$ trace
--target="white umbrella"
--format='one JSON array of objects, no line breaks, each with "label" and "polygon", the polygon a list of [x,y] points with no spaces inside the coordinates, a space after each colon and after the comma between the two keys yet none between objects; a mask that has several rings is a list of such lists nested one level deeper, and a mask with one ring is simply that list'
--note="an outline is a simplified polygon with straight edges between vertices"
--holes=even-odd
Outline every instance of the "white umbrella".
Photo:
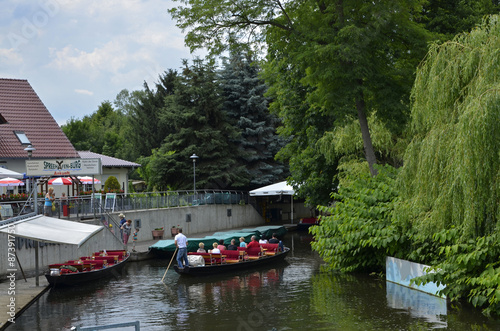
[{"label": "white umbrella", "polygon": [[23,174],[9,170],[5,168],[1,168],[0,166],[0,178],[10,177],[13,178],[23,178],[24,176]]},{"label": "white umbrella", "polygon": [[99,180],[94,178],[94,182],[92,182],[92,180],[93,178],[89,176],[78,176],[78,179],[84,184],[92,184],[92,183],[96,184],[100,184],[102,182]]},{"label": "white umbrella", "polygon": [[20,180],[13,178],[8,177],[0,179],[0,186],[22,186],[26,185]]}]

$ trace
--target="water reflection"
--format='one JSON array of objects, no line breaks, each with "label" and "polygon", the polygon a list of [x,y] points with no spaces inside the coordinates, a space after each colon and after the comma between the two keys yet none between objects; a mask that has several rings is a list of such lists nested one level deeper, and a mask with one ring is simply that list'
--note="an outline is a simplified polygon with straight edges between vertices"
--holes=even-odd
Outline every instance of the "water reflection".
[{"label": "water reflection", "polygon": [[[408,309],[407,300],[414,297],[414,293],[408,293],[400,304],[382,279],[361,275],[344,275],[320,272],[321,259],[310,248],[311,237],[300,233],[289,233],[285,238],[285,244],[293,249],[284,262],[254,270],[215,276],[196,278],[182,278],[172,270],[167,271],[164,285],[161,281],[169,260],[157,260],[129,263],[120,277],[74,288],[51,290],[18,318],[16,323],[7,330],[67,330],[76,325],[90,326],[140,321],[142,330],[260,330],[364,330],[425,330],[433,328],[455,330],[487,330],[500,329],[500,323],[486,319],[476,310],[463,306],[459,311],[448,309],[447,315],[441,315],[432,308],[422,313],[416,308]],[[426,314],[434,314],[439,318],[429,319]]]},{"label": "water reflection", "polygon": [[403,286],[388,281],[386,282],[387,294],[387,302],[389,307],[396,309],[402,309],[408,311],[413,318],[420,318],[428,322],[437,327],[446,327],[447,325],[442,316],[447,314],[447,305],[445,299],[438,297]]}]

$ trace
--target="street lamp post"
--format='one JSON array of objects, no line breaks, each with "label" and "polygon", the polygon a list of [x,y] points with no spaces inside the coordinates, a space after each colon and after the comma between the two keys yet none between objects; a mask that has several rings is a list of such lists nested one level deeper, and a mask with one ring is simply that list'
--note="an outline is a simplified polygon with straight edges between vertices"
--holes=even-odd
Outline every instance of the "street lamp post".
[{"label": "street lamp post", "polygon": [[[34,242],[35,250],[35,273],[36,275],[35,284],[38,288],[39,284],[39,243],[36,239]],[[37,184],[35,181],[34,176],[32,180],[30,177],[30,190],[33,195],[34,207],[34,212],[36,216],[38,213],[37,190]],[[30,160],[32,156],[33,151],[37,150],[30,143],[24,150],[27,152],[28,156],[28,160]]]},{"label": "street lamp post", "polygon": [[193,181],[194,193],[196,196],[196,182],[195,167],[196,159],[200,158],[195,154],[189,157],[193,160]]},{"label": "street lamp post", "polygon": [[[29,186],[30,193],[34,194],[33,195],[34,205],[34,210],[36,216],[38,214],[37,195],[37,186],[35,182],[34,184],[35,179],[30,177],[30,188]],[[37,149],[35,148],[30,144],[24,150],[27,152],[28,156],[28,160],[30,160],[34,151]]]}]

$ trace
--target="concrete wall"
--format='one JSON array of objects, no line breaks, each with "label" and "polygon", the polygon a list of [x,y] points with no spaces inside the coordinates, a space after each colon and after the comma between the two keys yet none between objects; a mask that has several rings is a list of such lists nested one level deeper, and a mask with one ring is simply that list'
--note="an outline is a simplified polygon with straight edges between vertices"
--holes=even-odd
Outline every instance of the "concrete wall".
[{"label": "concrete wall", "polygon": [[[183,228],[183,233],[188,236],[195,233],[216,232],[224,229],[264,225],[263,219],[251,205],[202,205],[191,207],[180,207],[164,209],[140,210],[124,212],[126,219],[131,219],[134,227],[136,226],[136,220],[140,220],[141,225],[138,237],[138,242],[143,241],[152,240],[152,230],[163,227],[165,231],[164,239],[171,238],[171,230],[172,226],[179,226]],[[187,222],[187,215],[190,215],[191,222]],[[115,213],[113,218],[118,219],[118,213]],[[231,216],[228,216],[228,209],[230,209]]]},{"label": "concrete wall", "polygon": [[[204,206],[168,208],[130,211],[124,213],[127,219],[132,219],[135,227],[136,220],[140,220],[141,225],[138,237],[138,242],[152,240],[152,229],[164,227],[165,231],[164,238],[169,240],[172,226],[181,226],[186,235],[203,232],[214,232],[230,228],[239,228],[263,225],[263,219],[251,205],[202,205]],[[104,229],[79,248],[73,245],[53,244],[43,244],[39,249],[39,270],[47,270],[49,264],[62,262],[91,254],[102,249],[122,249],[123,245],[108,229]],[[33,276],[35,269],[35,249],[32,240],[16,238],[16,252],[23,270],[27,276]],[[5,280],[9,270],[8,239],[7,234],[0,233],[0,281]],[[21,279],[22,275],[17,261],[15,265],[17,278]],[[118,222],[118,212],[111,216]],[[191,222],[185,222],[189,213]],[[87,223],[100,224],[92,220]],[[228,209],[231,209],[230,216],[228,216]]]}]

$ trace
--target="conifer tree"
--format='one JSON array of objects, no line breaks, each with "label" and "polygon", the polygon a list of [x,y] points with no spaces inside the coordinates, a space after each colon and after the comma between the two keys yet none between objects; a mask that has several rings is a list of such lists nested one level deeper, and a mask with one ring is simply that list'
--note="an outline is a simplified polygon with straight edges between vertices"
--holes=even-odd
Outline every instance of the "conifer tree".
[{"label": "conifer tree", "polygon": [[138,101],[130,108],[129,117],[131,128],[129,134],[133,140],[139,142],[135,147],[139,156],[147,156],[151,155],[153,149],[160,147],[167,134],[171,132],[168,121],[167,124],[161,120],[161,113],[165,105],[165,99],[168,95],[172,95],[174,91],[175,82],[177,78],[177,72],[171,69],[159,76],[159,81],[155,85],[155,89],[151,89],[145,81],[144,86],[144,93],[138,94]]},{"label": "conifer tree", "polygon": [[276,117],[268,112],[269,100],[264,95],[267,89],[266,85],[259,77],[259,67],[253,60],[251,55],[240,50],[233,50],[228,60],[224,60],[224,67],[220,74],[220,79],[223,92],[223,108],[229,119],[241,133],[237,142],[241,153],[238,163],[245,166],[250,178],[250,188],[271,184],[285,179],[287,172],[285,165],[275,160],[275,155],[284,145],[284,141],[277,135],[276,130],[278,121]]},{"label": "conifer tree", "polygon": [[151,166],[153,170],[153,180],[157,182],[160,188],[184,189],[191,190],[193,186],[193,172],[191,155],[196,153],[199,158],[196,162],[196,187],[207,189],[211,188],[222,189],[242,187],[248,184],[248,179],[243,165],[238,165],[236,161],[240,154],[237,147],[238,131],[229,123],[225,114],[222,110],[221,90],[216,78],[216,71],[213,63],[205,63],[201,60],[195,60],[191,67],[185,60],[183,70],[175,85],[175,93],[166,98],[165,107],[162,112],[161,120],[172,127],[173,132],[166,136],[165,140]]}]

